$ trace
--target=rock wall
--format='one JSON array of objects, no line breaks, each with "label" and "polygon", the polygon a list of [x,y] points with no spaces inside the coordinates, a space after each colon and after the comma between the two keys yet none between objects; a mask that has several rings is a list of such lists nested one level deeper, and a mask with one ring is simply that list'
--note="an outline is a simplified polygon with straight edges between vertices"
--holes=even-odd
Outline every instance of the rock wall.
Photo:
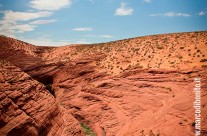
[{"label": "rock wall", "polygon": [[78,121],[74,118],[62,108],[59,104],[43,85],[35,80],[33,80],[30,76],[23,72],[18,68],[8,62],[1,60],[0,63],[0,102],[1,100],[0,107],[0,135],[17,136],[26,136],[31,135],[29,136],[46,135],[50,136],[67,135],[81,135],[81,129]]}]

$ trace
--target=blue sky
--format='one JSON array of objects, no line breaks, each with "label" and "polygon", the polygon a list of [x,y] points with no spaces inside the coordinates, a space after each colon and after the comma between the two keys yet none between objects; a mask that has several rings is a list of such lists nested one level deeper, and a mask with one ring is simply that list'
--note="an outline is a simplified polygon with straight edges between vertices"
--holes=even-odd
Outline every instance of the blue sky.
[{"label": "blue sky", "polygon": [[0,34],[12,37],[37,45],[66,45],[75,43],[96,43],[105,42],[128,38],[147,35],[167,33],[197,31],[207,30],[207,0],[130,0],[0,0]]}]

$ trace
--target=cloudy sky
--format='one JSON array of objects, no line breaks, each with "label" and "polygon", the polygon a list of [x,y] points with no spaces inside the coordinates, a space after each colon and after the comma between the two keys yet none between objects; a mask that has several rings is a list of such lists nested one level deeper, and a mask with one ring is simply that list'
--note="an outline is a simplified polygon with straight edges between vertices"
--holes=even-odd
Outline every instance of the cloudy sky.
[{"label": "cloudy sky", "polygon": [[66,45],[74,43],[97,43],[110,41],[134,37],[155,34],[178,32],[198,31],[207,30],[207,0],[0,0],[0,34],[15,38],[37,45]]}]

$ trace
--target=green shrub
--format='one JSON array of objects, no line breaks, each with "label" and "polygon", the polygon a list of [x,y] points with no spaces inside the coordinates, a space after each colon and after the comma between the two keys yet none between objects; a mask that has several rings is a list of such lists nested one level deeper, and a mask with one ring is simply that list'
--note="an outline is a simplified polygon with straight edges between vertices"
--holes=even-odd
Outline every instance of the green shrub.
[{"label": "green shrub", "polygon": [[81,126],[86,135],[87,136],[96,136],[94,132],[85,124],[84,123],[80,123]]},{"label": "green shrub", "polygon": [[48,91],[51,92],[52,91],[52,87],[51,84],[48,84],[45,86]]},{"label": "green shrub", "polygon": [[52,88],[51,84],[48,84],[45,86],[48,91],[55,97],[55,93],[53,89]]}]

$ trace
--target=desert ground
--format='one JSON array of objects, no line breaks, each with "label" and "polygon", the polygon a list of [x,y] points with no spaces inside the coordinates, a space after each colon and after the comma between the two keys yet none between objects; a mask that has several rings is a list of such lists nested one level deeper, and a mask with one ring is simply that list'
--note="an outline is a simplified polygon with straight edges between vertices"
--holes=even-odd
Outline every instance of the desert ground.
[{"label": "desert ground", "polygon": [[96,44],[85,44],[69,45],[57,47],[45,46],[37,46],[4,36],[0,36],[0,136],[7,136],[86,136],[191,136],[195,136],[195,110],[192,103],[195,101],[194,87],[195,85],[194,78],[201,77],[201,136],[207,136],[207,31],[201,31],[199,32],[190,32],[152,35]]}]

